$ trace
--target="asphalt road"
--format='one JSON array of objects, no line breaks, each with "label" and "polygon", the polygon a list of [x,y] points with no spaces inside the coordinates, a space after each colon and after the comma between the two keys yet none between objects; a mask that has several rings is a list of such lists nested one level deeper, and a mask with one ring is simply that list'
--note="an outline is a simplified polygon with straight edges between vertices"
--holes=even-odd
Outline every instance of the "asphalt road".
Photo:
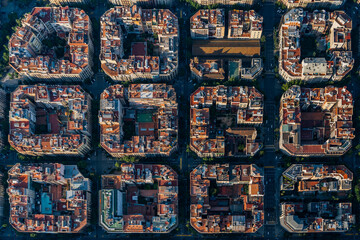
[{"label": "asphalt road", "polygon": [[[274,56],[275,52],[273,38],[274,26],[276,28],[281,16],[276,13],[277,9],[274,4],[273,0],[265,0],[259,12],[264,18],[264,29],[263,33],[266,37],[265,47],[264,76],[260,85],[265,95],[265,107],[264,112],[266,117],[263,130],[265,154],[259,159],[255,160],[257,164],[264,166],[265,192],[264,206],[265,212],[265,226],[256,234],[232,234],[216,236],[195,234],[185,226],[189,217],[189,187],[188,174],[194,167],[203,161],[198,158],[194,158],[186,152],[186,147],[189,143],[189,96],[194,90],[194,84],[190,82],[189,61],[188,53],[191,49],[186,40],[190,35],[189,31],[188,20],[192,13],[185,2],[173,7],[172,11],[178,16],[182,15],[184,19],[179,19],[180,24],[187,23],[180,28],[179,63],[179,77],[173,83],[181,104],[179,104],[179,128],[181,132],[179,142],[179,153],[169,159],[169,164],[177,166],[180,170],[179,175],[180,182],[179,209],[179,230],[170,234],[141,235],[123,234],[106,234],[101,227],[97,225],[92,226],[86,233],[69,235],[56,235],[59,240],[68,238],[75,239],[116,239],[120,238],[143,239],[153,238],[164,239],[214,238],[221,239],[231,239],[235,238],[247,240],[264,239],[282,239],[284,231],[278,224],[280,199],[279,188],[279,179],[282,170],[279,166],[280,162],[280,155],[276,153],[277,145],[275,130],[278,126],[278,97],[281,93],[281,83],[275,77],[274,69],[277,64]],[[96,149],[88,162],[88,169],[98,175],[107,173],[116,162],[107,156],[102,149]],[[105,75],[101,71],[94,74],[94,84],[84,86],[96,99],[109,84],[105,80]],[[13,228],[9,227],[0,234],[0,240],[34,239],[27,234],[15,234]],[[95,9],[90,12],[91,17],[99,20],[100,16],[105,12],[107,7],[104,0],[99,0]],[[355,153],[340,159],[353,170],[359,167]],[[8,158],[0,160],[0,165],[11,165],[19,161],[13,151]],[[360,87],[358,81],[351,81],[349,87],[356,99],[359,95]],[[345,6],[348,14],[352,15],[355,27],[357,14],[354,10],[352,2]],[[94,61],[98,61],[99,47],[95,47]],[[47,239],[47,235],[39,234],[35,239]],[[97,182],[94,187],[94,193],[100,188]],[[291,239],[304,239],[300,236],[294,235]],[[346,235],[350,239],[357,239],[355,235]],[[31,7],[27,9],[21,9],[22,12],[30,11]],[[7,11],[14,11],[12,6]]]}]

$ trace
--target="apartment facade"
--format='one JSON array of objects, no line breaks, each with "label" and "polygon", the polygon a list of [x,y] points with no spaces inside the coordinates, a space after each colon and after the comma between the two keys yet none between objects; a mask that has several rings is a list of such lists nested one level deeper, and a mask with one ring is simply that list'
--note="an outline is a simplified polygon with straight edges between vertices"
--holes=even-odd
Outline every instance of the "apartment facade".
[{"label": "apartment facade", "polygon": [[20,85],[11,95],[9,118],[10,129],[8,140],[11,146],[18,152],[25,155],[38,156],[56,156],[60,155],[77,156],[84,156],[91,148],[91,97],[79,85],[58,85],[54,86],[34,85]]},{"label": "apartment facade", "polygon": [[196,57],[194,59],[190,59],[190,69],[192,77],[196,78],[198,80],[224,80],[225,78],[225,72],[222,60],[204,59],[200,59]]},{"label": "apartment facade", "polygon": [[[7,93],[1,87],[0,89],[0,120],[2,121],[5,119],[6,115],[7,103],[8,105],[7,97]],[[0,151],[2,150],[5,144],[6,134],[4,134],[4,130],[1,126],[0,128]]]},{"label": "apartment facade", "polygon": [[324,88],[302,88],[298,86],[293,86],[282,95],[280,106],[280,134],[279,147],[286,155],[307,157],[314,156],[324,157],[327,156],[341,156],[351,149],[352,145],[352,141],[355,137],[355,131],[352,120],[353,112],[353,99],[352,95],[346,87],[338,87],[328,86]]},{"label": "apartment facade", "polygon": [[346,166],[342,165],[335,165],[313,164],[293,164],[283,172],[280,181],[280,189],[283,191],[292,191],[296,190],[298,193],[309,194],[314,194],[317,192],[349,192],[352,188],[353,174]]},{"label": "apartment facade", "polygon": [[66,5],[74,5],[87,4],[91,3],[90,0],[49,0],[50,4],[59,5],[57,6]]},{"label": "apartment facade", "polygon": [[254,156],[262,147],[262,143],[257,137],[257,131],[256,127],[263,123],[263,95],[255,87],[236,86],[228,87],[219,85],[214,87],[210,86],[200,87],[191,94],[190,99],[190,149],[196,153],[199,157],[214,157],[235,156],[239,157]]},{"label": "apartment facade", "polygon": [[169,156],[178,149],[178,106],[176,100],[176,94],[174,89],[171,85],[161,84],[131,84],[127,89],[121,85],[114,85],[106,89],[101,95],[99,117],[101,139],[100,140],[101,145],[112,157],[133,156],[140,156],[144,157],[155,156]]},{"label": "apartment facade", "polygon": [[155,6],[161,5],[172,6],[176,2],[173,0],[108,0],[108,2],[114,5],[122,6],[126,6],[130,7],[134,5],[138,5],[150,7]]},{"label": "apartment facade", "polygon": [[[178,50],[179,40],[178,19],[169,9],[143,9],[135,5],[131,7],[115,7],[105,12],[100,21],[101,27],[101,47],[100,56],[101,66],[105,73],[114,80],[119,81],[145,80],[160,81],[167,81],[172,79],[177,75],[178,63]],[[153,35],[145,39],[144,41],[131,43],[131,53],[125,54],[127,49],[124,49],[124,42],[128,36],[141,34]],[[154,55],[150,52],[148,46],[158,50],[158,55]]]},{"label": "apartment facade", "polygon": [[[77,8],[71,8],[67,7],[37,7],[33,9],[31,13],[25,15],[21,25],[11,37],[9,41],[9,57],[10,65],[18,73],[32,80],[53,81],[82,81],[92,76],[93,73],[91,68],[93,64],[92,59],[93,50],[92,35],[92,25],[89,17],[84,11]],[[65,46],[49,46],[50,41],[55,42],[60,41],[64,42]],[[47,44],[43,43],[49,39]]]},{"label": "apartment facade", "polygon": [[[311,202],[307,204],[303,203],[286,203],[288,202],[281,203],[281,209],[280,224],[285,230],[291,233],[339,233],[349,231],[351,226],[355,223],[355,216],[352,212],[352,202],[341,202],[339,203],[324,201],[318,202]],[[324,217],[326,216],[332,216],[330,217]]]},{"label": "apartment facade", "polygon": [[200,233],[205,234],[234,233],[255,233],[264,225],[264,213],[263,204],[265,191],[263,170],[254,164],[248,165],[237,165],[221,164],[207,165],[198,165],[190,174],[190,223],[193,228]]},{"label": "apartment facade", "polygon": [[351,229],[356,220],[355,216],[352,212],[352,203],[347,201],[352,189],[352,184],[354,175],[348,168],[343,165],[305,164],[293,164],[283,172],[280,183],[282,194],[286,199],[280,205],[281,214],[280,217],[280,225],[287,231],[291,233],[324,233],[345,232]]},{"label": "apartment facade", "polygon": [[238,10],[234,9],[229,11],[228,18],[228,39],[260,39],[262,35],[263,25],[263,17],[258,14],[253,10],[246,11],[242,10]]},{"label": "apartment facade", "polygon": [[[289,81],[293,80],[316,81],[329,81],[327,80],[339,81],[349,73],[352,69],[354,64],[354,60],[351,49],[351,39],[352,21],[350,17],[343,11],[326,12],[325,10],[310,12],[305,11],[301,8],[292,9],[283,16],[279,34],[280,42],[279,46],[280,50],[279,57],[279,73],[285,81]],[[322,57],[309,57],[303,58],[301,55],[301,38],[306,38],[306,36],[316,36],[320,46],[328,52],[328,58]]]},{"label": "apartment facade", "polygon": [[263,69],[263,62],[262,58],[251,58],[250,63],[249,62],[242,59],[233,60],[229,60],[228,63],[228,78],[231,79],[231,78],[236,79],[252,80],[259,76],[262,73]]},{"label": "apartment facade", "polygon": [[[199,9],[190,19],[190,35],[193,40],[192,53],[195,57],[190,60],[190,69],[193,78],[200,81],[205,80],[225,80],[227,74],[227,79],[231,78],[249,80],[256,78],[262,72],[263,68],[262,58],[252,58],[256,55],[260,56],[260,40],[262,35],[263,25],[263,17],[258,14],[253,10],[246,11],[233,9],[228,11],[227,16],[224,9],[217,9]],[[228,74],[224,71],[228,66]],[[249,59],[243,56],[251,57]]]},{"label": "apartment facade", "polygon": [[225,30],[225,13],[224,9],[199,9],[190,19],[190,34],[193,39],[219,39],[224,38]]},{"label": "apartment facade", "polygon": [[99,222],[106,232],[113,233],[169,233],[177,227],[178,223],[178,177],[176,172],[167,165],[149,164],[130,164],[122,163],[120,174],[102,175],[101,180],[101,189],[99,192]]},{"label": "apartment facade", "polygon": [[58,163],[25,163],[27,164],[16,163],[8,172],[8,185],[7,192],[9,196],[10,210],[10,225],[19,232],[28,233],[80,233],[89,223],[91,207],[91,181],[83,176],[78,169],[76,165],[65,165]]},{"label": "apartment facade", "polygon": [[257,0],[196,0],[194,1],[201,5],[206,6],[219,4],[220,5],[230,6],[235,5],[246,6],[250,6],[259,3],[259,1]]},{"label": "apartment facade", "polygon": [[323,8],[336,9],[341,7],[345,2],[345,0],[319,0],[315,1],[307,0],[281,0],[281,1],[288,9],[293,8],[300,8],[298,7],[305,8],[316,8],[320,9]]}]

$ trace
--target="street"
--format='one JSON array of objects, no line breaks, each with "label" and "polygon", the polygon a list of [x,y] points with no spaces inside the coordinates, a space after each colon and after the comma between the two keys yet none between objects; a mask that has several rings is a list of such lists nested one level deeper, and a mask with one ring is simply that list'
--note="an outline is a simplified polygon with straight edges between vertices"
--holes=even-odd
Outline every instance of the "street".
[{"label": "street", "polygon": [[[281,165],[281,155],[278,151],[278,139],[277,132],[279,125],[279,97],[282,93],[281,86],[282,82],[275,77],[274,69],[278,64],[275,57],[277,53],[274,44],[274,31],[277,27],[281,17],[277,12],[277,8],[273,0],[265,0],[259,12],[264,17],[264,25],[263,34],[266,38],[264,53],[264,72],[260,84],[260,90],[265,94],[263,134],[264,155],[256,158],[253,162],[264,168],[265,193],[264,204],[265,217],[264,226],[255,234],[200,235],[187,225],[190,216],[189,173],[196,165],[203,163],[202,159],[195,157],[186,150],[189,144],[189,101],[190,95],[194,90],[194,83],[190,82],[189,55],[192,46],[188,46],[187,39],[190,35],[189,18],[195,11],[184,2],[180,2],[170,9],[179,17],[180,32],[178,77],[172,83],[176,90],[179,103],[179,151],[171,157],[166,159],[166,163],[179,170],[179,228],[169,234],[108,234],[97,224],[93,224],[84,233],[68,235],[58,234],[56,239],[77,239],[81,240],[92,239],[147,239],[151,238],[164,239],[197,239],[201,238],[212,239],[232,239],[236,238],[245,240],[267,239],[272,240],[285,238],[284,231],[279,223],[280,190],[279,181],[283,169]],[[100,148],[96,148],[90,155],[83,159],[87,164],[87,170],[94,175],[93,195],[97,193],[100,188],[99,175],[109,173],[116,161],[110,157]],[[100,95],[110,84],[98,65],[90,84],[82,85],[93,96],[94,101],[98,101]],[[54,238],[44,234],[37,234],[35,239],[28,234],[16,233],[9,225],[6,229],[0,230],[0,240],[41,239]],[[98,0],[94,9],[88,12],[92,19],[99,21],[100,17],[107,9],[107,3],[103,0]],[[338,159],[355,172],[359,165],[356,152],[344,156]],[[17,153],[12,150],[6,158],[0,160],[0,165],[5,169],[19,161]],[[359,101],[360,87],[359,82],[352,79],[347,87],[352,91],[353,97]],[[0,10],[9,13],[16,10],[20,15],[31,10],[34,4],[26,8],[17,11],[13,1],[7,7]],[[353,3],[347,3],[345,9],[353,19],[353,26],[357,26],[357,13],[352,10]],[[3,87],[7,86],[11,89],[17,85],[17,80],[11,80],[2,78]],[[99,61],[99,46],[94,47],[94,61]],[[349,239],[358,239],[358,235],[345,235]],[[249,163],[249,159],[238,159],[239,163]],[[291,239],[305,239],[302,236],[293,235]],[[93,122],[93,128],[98,128],[98,122]],[[94,36],[99,43],[99,34]],[[306,239],[317,239],[312,236]],[[98,138],[92,141],[99,142]],[[317,235],[321,238],[326,235]],[[311,158],[305,161],[311,162]],[[97,218],[91,222],[97,222]],[[76,164],[78,159],[72,163]]]}]

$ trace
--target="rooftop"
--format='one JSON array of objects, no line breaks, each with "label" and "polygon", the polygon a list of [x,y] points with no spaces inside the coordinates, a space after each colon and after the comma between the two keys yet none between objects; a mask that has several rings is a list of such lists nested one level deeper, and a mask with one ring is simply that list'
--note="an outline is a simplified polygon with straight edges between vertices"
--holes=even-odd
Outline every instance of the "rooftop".
[{"label": "rooftop", "polygon": [[174,229],[178,223],[178,177],[176,172],[169,167],[165,165],[135,164],[128,164],[122,163],[120,174],[110,175],[103,175],[101,179],[102,189],[99,196],[100,206],[100,224],[106,231],[111,232],[144,233],[167,233]]},{"label": "rooftop", "polygon": [[[42,78],[47,78],[51,76],[63,75],[72,78],[80,74],[90,63],[90,46],[92,49],[91,34],[91,23],[89,18],[84,11],[77,8],[61,7],[35,7],[31,13],[25,15],[23,19],[20,27],[17,27],[16,31],[11,37],[9,41],[9,53],[10,65],[19,73]],[[63,57],[58,57],[55,48],[49,48],[42,42],[54,34],[59,38],[65,40],[66,44],[64,50]]]},{"label": "rooftop", "polygon": [[255,127],[263,123],[263,96],[255,87],[237,86],[228,87],[224,86],[208,86],[204,87],[200,87],[191,94],[190,101],[190,148],[201,157],[243,156],[252,156],[258,152],[261,148],[262,144],[257,138],[257,131]]},{"label": "rooftop", "polygon": [[127,89],[121,85],[114,85],[106,89],[101,95],[99,117],[101,136],[101,146],[108,152],[114,156],[133,155],[143,156],[152,155],[159,155],[168,156],[177,149],[178,115],[175,89],[170,85],[162,84],[131,84]]},{"label": "rooftop", "polygon": [[216,165],[198,165],[190,174],[190,197],[191,201],[190,210],[190,223],[199,233],[227,233],[232,232],[253,233],[257,231],[264,223],[263,201],[264,193],[263,171],[254,164],[247,165],[214,164]]},{"label": "rooftop", "polygon": [[245,57],[260,56],[260,40],[239,40],[225,39],[223,40],[194,40],[192,47],[192,55],[196,56],[219,57]]},{"label": "rooftop", "polygon": [[79,85],[20,85],[11,95],[9,117],[10,130],[8,139],[11,146],[20,153],[30,155],[48,155],[65,154],[82,155],[84,148],[89,142],[91,130],[89,125],[90,111],[90,104],[91,98]]},{"label": "rooftop", "polygon": [[90,206],[88,206],[88,200],[90,200],[90,188],[91,184],[89,179],[83,177],[76,165],[65,165],[57,163],[29,164],[24,164],[16,163],[9,171],[8,185],[7,192],[9,194],[10,210],[10,223],[17,231],[22,232],[55,233],[79,233],[88,223],[88,217]]},{"label": "rooftop", "polygon": [[323,88],[302,88],[298,86],[293,86],[283,94],[281,99],[280,116],[281,121],[280,132],[280,148],[287,154],[295,156],[335,156],[344,154],[351,148],[352,140],[355,136],[355,131],[352,118],[353,114],[353,98],[351,93],[347,90],[346,86],[341,88],[330,86]]},{"label": "rooftop", "polygon": [[352,203],[346,202],[334,203],[322,201],[320,202],[311,202],[307,204],[301,203],[289,203],[285,202],[281,204],[281,210],[280,223],[288,232],[297,233],[313,233],[336,232],[347,232],[355,222],[355,215],[352,214]]},{"label": "rooftop", "polygon": [[216,79],[223,80],[225,79],[225,72],[223,68],[223,62],[222,60],[202,59],[195,57],[194,59],[190,59],[190,69],[195,76],[202,79],[208,80],[212,80]]},{"label": "rooftop", "polygon": [[[294,79],[311,80],[340,80],[350,72],[353,67],[354,61],[351,49],[351,39],[352,21],[350,17],[343,11],[326,12],[325,10],[316,10],[312,12],[305,11],[301,8],[296,8],[291,10],[284,15],[280,31],[280,54],[279,59],[280,73],[285,80],[289,81]],[[315,57],[305,58],[301,56],[301,48],[300,43],[302,38],[312,35],[316,37],[319,44],[317,48],[319,50],[323,38],[325,42],[323,44],[328,53],[328,59]]]},{"label": "rooftop", "polygon": [[224,9],[199,9],[190,19],[190,28],[192,37],[196,39],[201,38],[207,39],[208,38],[223,38],[225,31],[225,13]]},{"label": "rooftop", "polygon": [[353,177],[353,173],[347,168],[343,165],[334,165],[334,166],[319,164],[293,164],[286,170],[282,173],[281,189],[290,191],[296,190],[301,193],[320,192],[333,192],[350,191],[352,186]]},{"label": "rooftop", "polygon": [[228,38],[242,38],[257,39],[261,38],[263,27],[263,17],[258,14],[253,10],[246,11],[233,9],[229,11],[229,15]]},{"label": "rooftop", "polygon": [[[151,79],[158,79],[162,76],[168,76],[174,73],[177,69],[178,35],[178,19],[169,9],[143,9],[135,5],[131,7],[120,6],[112,8],[104,13],[100,20],[101,30],[101,50],[100,55],[101,65],[106,74],[116,80]],[[136,42],[132,43],[132,50],[129,56],[124,56],[127,49],[124,49],[124,40],[131,41],[129,35],[141,36],[140,34],[148,35],[143,42]],[[158,55],[146,50],[150,48],[157,49]]]}]

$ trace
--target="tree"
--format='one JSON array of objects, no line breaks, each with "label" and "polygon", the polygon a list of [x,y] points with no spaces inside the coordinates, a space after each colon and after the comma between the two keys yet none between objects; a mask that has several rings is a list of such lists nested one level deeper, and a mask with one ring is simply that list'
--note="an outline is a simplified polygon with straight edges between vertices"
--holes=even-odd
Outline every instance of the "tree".
[{"label": "tree", "polygon": [[191,153],[191,150],[189,145],[187,145],[186,150],[187,153]]},{"label": "tree", "polygon": [[210,157],[208,157],[210,158],[207,157],[203,158],[203,161],[206,162],[210,162],[214,161],[214,158]]},{"label": "tree", "polygon": [[261,43],[265,43],[266,41],[266,37],[263,35],[261,38]]},{"label": "tree", "polygon": [[135,163],[139,161],[139,159],[134,156],[123,156],[120,160],[124,162],[131,163]]},{"label": "tree", "polygon": [[358,144],[355,148],[356,150],[360,150],[360,144]]},{"label": "tree", "polygon": [[290,88],[295,85],[301,86],[305,84],[304,83],[302,80],[292,80],[292,81],[285,83],[282,85],[282,89],[283,91],[287,91]]},{"label": "tree", "polygon": [[355,189],[354,192],[355,190],[355,195],[358,202],[360,202],[360,187],[358,183],[356,186],[355,184]]},{"label": "tree", "polygon": [[243,144],[239,144],[238,149],[239,152],[243,152],[245,148],[245,145]]},{"label": "tree", "polygon": [[236,78],[233,76],[229,78],[228,82],[231,86],[231,84],[236,82]]},{"label": "tree", "polygon": [[5,51],[2,56],[3,60],[4,60],[4,62],[8,63],[9,61],[9,53]]},{"label": "tree", "polygon": [[119,169],[121,165],[120,164],[117,160],[115,163],[115,168],[118,169]]},{"label": "tree", "polygon": [[212,188],[210,194],[212,196],[217,196],[218,192],[217,188]]},{"label": "tree", "polygon": [[21,154],[18,153],[17,156],[19,160],[24,161],[25,160],[25,156]]}]

